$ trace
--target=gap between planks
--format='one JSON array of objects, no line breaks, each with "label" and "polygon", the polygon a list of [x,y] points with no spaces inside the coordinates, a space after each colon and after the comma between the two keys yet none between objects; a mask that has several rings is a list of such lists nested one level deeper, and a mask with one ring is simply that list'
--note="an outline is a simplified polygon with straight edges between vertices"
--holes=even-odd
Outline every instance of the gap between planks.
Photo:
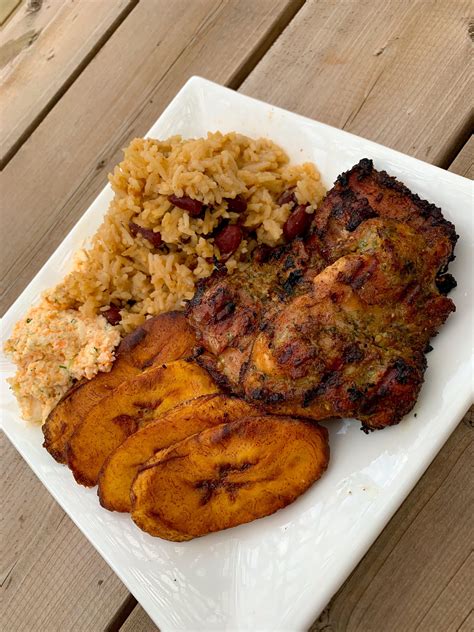
[{"label": "gap between planks", "polygon": [[138,604],[136,599],[131,593],[127,598],[108,624],[105,628],[104,632],[118,632],[122,627],[125,622],[130,616]]},{"label": "gap between planks", "polygon": [[383,0],[360,0],[356,3],[336,0],[308,0],[297,17],[243,85],[241,90],[246,94],[372,140],[446,169],[467,140],[472,122],[471,103],[474,85],[469,63],[472,45],[469,27],[471,6],[468,0],[460,0],[451,4],[436,0],[387,2]]},{"label": "gap between planks", "polygon": [[305,3],[305,0],[292,0],[291,4],[288,5],[285,10],[271,28],[254,51],[251,57],[242,64],[242,65],[226,84],[226,86],[234,90],[238,89],[247,77],[254,69],[270,48],[290,23]]},{"label": "gap between planks", "polygon": [[[4,169],[29,137],[45,118],[98,53],[107,41],[135,8],[140,0],[130,0],[130,3],[126,6],[109,27],[102,35],[69,76],[65,78],[64,82],[39,111],[18,138],[0,159],[0,170]],[[232,89],[237,89],[253,69],[304,4],[305,0],[289,0],[288,5],[275,21],[258,46],[253,50],[252,54],[225,84]],[[141,0],[151,2],[153,0]]]},{"label": "gap between planks", "polygon": [[52,93],[49,99],[26,126],[24,130],[6,151],[0,159],[0,171],[3,170],[25,142],[65,93],[101,49],[108,40],[136,6],[140,0],[129,0],[129,2],[106,29],[89,51],[65,79],[57,91]]}]

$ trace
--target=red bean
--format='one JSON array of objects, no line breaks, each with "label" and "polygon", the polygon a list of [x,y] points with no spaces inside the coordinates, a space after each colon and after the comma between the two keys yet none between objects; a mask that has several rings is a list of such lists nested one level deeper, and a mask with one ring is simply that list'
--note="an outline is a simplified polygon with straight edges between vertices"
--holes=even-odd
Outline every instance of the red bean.
[{"label": "red bean", "polygon": [[227,211],[233,212],[242,213],[246,211],[247,207],[247,201],[241,195],[237,195],[234,199],[227,199]]},{"label": "red bean", "polygon": [[218,246],[221,256],[229,255],[236,251],[242,240],[243,234],[241,228],[236,225],[228,225],[219,232],[215,237],[215,244]]},{"label": "red bean", "polygon": [[121,321],[122,317],[119,309],[116,305],[111,305],[107,310],[101,313],[104,318],[113,326],[118,325]]},{"label": "red bean", "polygon": [[307,213],[306,212],[306,205],[298,205],[284,224],[283,229],[284,236],[287,241],[291,241],[296,237],[303,235],[309,228],[312,222],[313,216]]},{"label": "red bean", "polygon": [[153,247],[157,248],[161,245],[162,241],[161,234],[150,229],[141,226],[133,222],[129,222],[129,228],[130,232],[134,237],[139,234],[150,243]]},{"label": "red bean", "polygon": [[193,217],[198,217],[202,212],[205,206],[203,203],[198,200],[192,198],[188,196],[179,197],[175,195],[171,195],[167,198],[172,204],[188,212],[189,215]]},{"label": "red bean", "polygon": [[297,204],[296,196],[295,195],[294,190],[286,190],[281,193],[277,200],[277,204],[281,206],[281,205],[289,203]]}]

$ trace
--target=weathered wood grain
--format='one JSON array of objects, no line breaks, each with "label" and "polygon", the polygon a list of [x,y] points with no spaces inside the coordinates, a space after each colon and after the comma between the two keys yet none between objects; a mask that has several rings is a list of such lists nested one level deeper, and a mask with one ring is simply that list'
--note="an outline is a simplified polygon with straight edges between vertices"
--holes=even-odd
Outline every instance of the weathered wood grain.
[{"label": "weathered wood grain", "polygon": [[71,0],[50,0],[46,2],[24,2],[0,33],[0,90],[2,105],[0,132],[0,167],[2,167],[50,106],[66,89],[98,48],[138,0],[117,0],[113,2],[97,0],[85,0],[78,2]]},{"label": "weathered wood grain", "polygon": [[106,182],[106,174],[120,158],[120,150],[135,136],[144,134],[187,79],[195,73],[230,86],[270,44],[301,5],[298,0],[223,0],[217,3],[213,0],[153,0],[148,0],[137,5],[53,109],[22,146],[0,176],[1,195],[4,202],[3,224],[9,238],[3,242],[0,255],[3,273],[0,289],[0,310],[7,308],[70,230]]},{"label": "weathered wood grain", "polygon": [[157,632],[158,629],[151,619],[140,605],[137,605],[121,627],[119,632]]},{"label": "weathered wood grain", "polygon": [[470,60],[472,45],[469,29],[469,20],[473,5],[467,0],[448,2],[441,0],[360,0],[356,2],[342,2],[338,0],[308,0],[297,16],[243,84],[241,90],[250,95],[384,144],[437,165],[447,167],[466,139],[469,132],[473,87]]},{"label": "weathered wood grain", "polygon": [[1,599],[0,613],[1,629],[10,632],[52,632],[61,631],[88,632],[105,629],[130,595],[124,586],[53,499],[2,433],[0,437],[0,446],[2,514],[0,519]]},{"label": "weathered wood grain", "polygon": [[[430,632],[437,629],[449,632],[458,632],[473,613],[474,597],[474,554],[471,550],[470,555],[460,566],[449,580],[447,585],[438,596],[417,627],[419,631]],[[471,524],[473,518],[471,505]],[[472,631],[474,626],[470,626]]]},{"label": "weathered wood grain", "polygon": [[471,136],[461,151],[450,166],[449,170],[462,176],[474,180],[474,136]]},{"label": "weathered wood grain", "polygon": [[474,609],[472,609],[468,616],[458,629],[457,628],[456,632],[472,632],[473,629],[474,631]]}]

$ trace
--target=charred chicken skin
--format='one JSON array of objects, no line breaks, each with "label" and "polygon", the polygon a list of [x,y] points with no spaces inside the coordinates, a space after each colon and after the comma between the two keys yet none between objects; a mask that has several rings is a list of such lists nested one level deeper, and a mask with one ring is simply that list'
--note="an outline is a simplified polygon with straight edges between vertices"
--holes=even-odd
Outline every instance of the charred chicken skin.
[{"label": "charred chicken skin", "polygon": [[222,269],[201,283],[187,310],[187,317],[196,332],[199,343],[198,362],[208,370],[221,386],[272,412],[304,416],[315,420],[331,417],[356,417],[367,428],[374,429],[397,423],[413,407],[421,387],[426,366],[425,353],[430,339],[456,307],[445,295],[456,283],[446,272],[457,238],[453,225],[444,219],[439,208],[415,196],[403,185],[385,173],[376,171],[371,161],[364,159],[349,171],[341,175],[315,214],[309,235],[267,254],[264,262],[257,260],[246,272],[227,276]]}]

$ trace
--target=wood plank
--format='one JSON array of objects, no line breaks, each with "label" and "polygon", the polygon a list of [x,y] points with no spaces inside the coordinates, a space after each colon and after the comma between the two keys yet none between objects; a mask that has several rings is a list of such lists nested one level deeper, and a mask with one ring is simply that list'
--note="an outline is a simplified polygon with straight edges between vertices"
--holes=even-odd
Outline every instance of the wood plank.
[{"label": "wood plank", "polygon": [[1,629],[11,632],[50,632],[58,630],[72,630],[80,632],[105,629],[109,622],[128,599],[129,593],[117,577],[52,498],[2,433],[0,438],[1,464],[1,478],[3,510],[0,522],[1,589],[2,603],[0,610]]},{"label": "wood plank", "polygon": [[461,151],[450,166],[449,170],[474,181],[474,136],[471,136]]},{"label": "wood plank", "polygon": [[469,0],[446,2],[442,0],[360,0],[356,2],[342,2],[338,0],[309,0],[272,48],[243,84],[241,90],[250,95],[384,144],[439,166],[448,166],[467,138],[469,132],[473,82],[470,66],[471,39],[469,33],[469,16],[472,5]]},{"label": "wood plank", "polygon": [[3,167],[25,137],[77,75],[118,24],[135,5],[137,0],[118,0],[111,2],[84,0],[78,3],[73,0],[49,0],[49,2],[24,2],[0,33],[0,89],[2,96],[2,114],[0,130],[0,169]]},{"label": "wood plank", "polygon": [[471,553],[468,557],[461,565],[442,592],[424,616],[417,628],[419,632],[425,631],[428,632],[438,629],[448,632],[455,632],[459,630],[472,613],[473,609],[474,589],[474,553]]},{"label": "wood plank", "polygon": [[157,0],[140,3],[131,13],[5,168],[0,177],[0,186],[4,203],[4,224],[8,237],[2,248],[1,310],[7,308],[72,227],[106,182],[106,174],[120,160],[120,150],[135,136],[143,135],[187,79],[195,73],[231,86],[266,49],[302,4],[297,0],[224,0],[216,4],[215,0],[174,0]]},{"label": "wood plank", "polygon": [[120,628],[120,632],[156,632],[159,630],[151,619],[140,605],[137,605],[129,616]]}]

